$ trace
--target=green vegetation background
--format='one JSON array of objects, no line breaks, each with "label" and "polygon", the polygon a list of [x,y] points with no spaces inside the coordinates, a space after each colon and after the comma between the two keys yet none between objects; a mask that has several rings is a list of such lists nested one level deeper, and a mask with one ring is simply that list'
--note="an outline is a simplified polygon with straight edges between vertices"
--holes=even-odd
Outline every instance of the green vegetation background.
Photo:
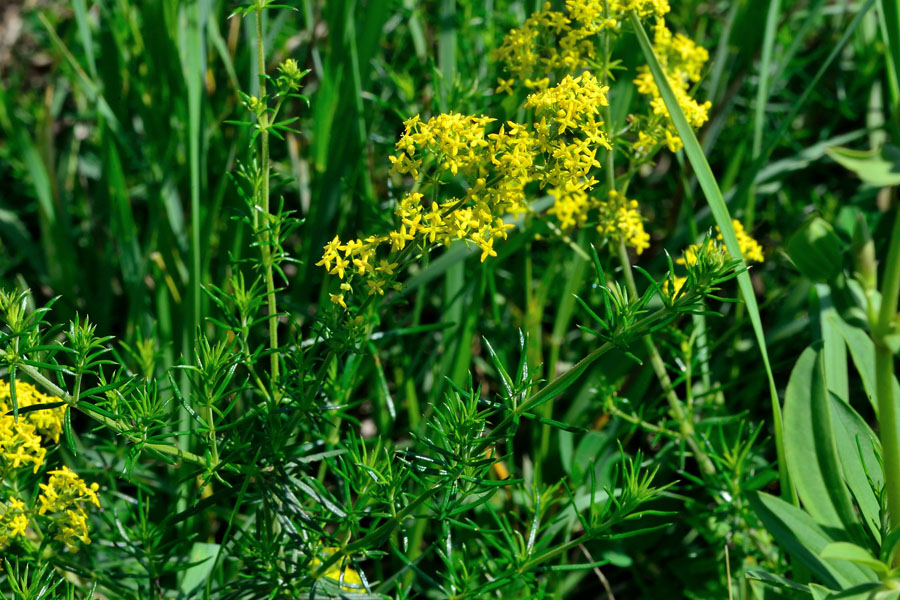
[{"label": "green vegetation background", "polygon": [[[247,231],[237,220],[244,206],[227,174],[246,153],[249,131],[225,123],[244,116],[237,93],[258,87],[252,21],[228,20],[232,3],[206,0],[185,11],[178,1],[44,2],[6,5],[0,47],[0,282],[31,289],[36,306],[60,295],[53,309],[57,322],[88,313],[100,332],[133,347],[152,335],[159,341],[158,373],[192,352],[192,333],[215,309],[201,286],[225,281],[231,264],[252,252]],[[865,207],[881,257],[888,240],[874,205],[877,197],[824,154],[829,145],[876,147],[884,137],[885,57],[875,12],[869,12],[820,82],[810,89],[810,81],[845,31],[860,2],[786,2],[770,22],[762,2],[674,1],[669,25],[710,49],[711,60],[697,97],[713,101],[710,123],[698,134],[730,207],[767,250],[767,260],[752,270],[776,377],[781,389],[799,352],[816,337],[808,318],[810,286],[792,267],[781,249],[810,213],[821,213],[848,240],[858,208]],[[306,221],[286,243],[297,262],[289,265],[278,305],[290,315],[281,328],[302,339],[328,303],[323,270],[315,266],[324,243],[336,233],[350,236],[381,228],[390,217],[389,155],[407,117],[447,111],[501,115],[511,110],[492,92],[497,73],[489,52],[541,2],[516,1],[304,0],[293,10],[269,11],[265,21],[270,70],[287,57],[312,70],[302,91],[312,102],[290,106],[301,132],[272,147],[275,170],[281,179],[272,195]],[[590,352],[592,341],[573,326],[583,321],[570,296],[588,290],[592,269],[565,245],[534,241],[528,267],[522,257],[539,221],[498,247],[500,256],[483,264],[466,252],[447,252],[410,275],[408,300],[382,316],[381,336],[370,349],[380,360],[356,364],[353,415],[400,440],[445,389],[444,376],[463,386],[471,373],[486,394],[497,385],[481,339],[486,337],[502,357],[517,361],[520,329],[530,333],[528,354],[540,365],[556,352],[563,367]],[[694,490],[693,464],[683,464],[680,448],[603,415],[608,389],[649,415],[666,414],[652,372],[621,356],[605,359],[554,407],[553,419],[591,430],[585,436],[556,431],[539,466],[549,480],[562,472],[583,481],[594,464],[602,481],[620,442],[630,454],[640,449],[669,467],[663,478],[683,481],[662,507],[678,511],[679,519],[662,531],[596,549],[616,565],[606,576],[629,597],[724,597],[724,544],[747,525],[745,510],[710,502],[711,494],[736,492],[725,474],[718,489]],[[767,383],[745,310],[725,306],[725,317],[707,319],[715,354],[713,379],[721,383],[708,417],[722,421],[725,447],[740,423],[770,423]],[[664,154],[635,189],[652,236],[651,247],[636,263],[657,276],[665,272],[665,251],[674,255],[714,223],[683,156]],[[777,485],[768,426],[752,449],[753,479],[736,482],[765,488]],[[664,354],[677,374],[690,326],[661,336]],[[594,596],[604,589],[590,571],[565,577],[560,589]],[[643,61],[634,36],[625,36],[621,55],[633,66]],[[810,93],[783,136],[773,137],[793,105]],[[755,161],[754,132],[771,153]],[[382,380],[397,406],[396,420],[388,412]],[[538,447],[539,434],[529,430],[520,435]],[[534,455],[515,460],[527,472]],[[630,82],[622,80],[615,92],[628,95]]]}]

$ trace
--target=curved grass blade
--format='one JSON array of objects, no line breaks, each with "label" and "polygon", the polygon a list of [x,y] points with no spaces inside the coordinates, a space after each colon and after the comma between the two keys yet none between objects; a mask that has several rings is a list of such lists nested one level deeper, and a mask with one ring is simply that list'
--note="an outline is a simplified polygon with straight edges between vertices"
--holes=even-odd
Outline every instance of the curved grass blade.
[{"label": "curved grass blade", "polygon": [[[743,259],[727,206],[724,201],[719,186],[693,130],[681,109],[670,85],[654,52],[646,32],[635,14],[631,12],[630,19],[640,46],[674,124],[684,144],[684,151],[693,167],[702,190],[724,239],[727,248],[732,257]],[[737,276],[738,284],[746,305],[760,350],[768,381],[771,399],[776,446],[782,490],[796,500],[784,462],[784,448],[781,409],[766,346],[759,310],[749,275],[745,267]]]}]

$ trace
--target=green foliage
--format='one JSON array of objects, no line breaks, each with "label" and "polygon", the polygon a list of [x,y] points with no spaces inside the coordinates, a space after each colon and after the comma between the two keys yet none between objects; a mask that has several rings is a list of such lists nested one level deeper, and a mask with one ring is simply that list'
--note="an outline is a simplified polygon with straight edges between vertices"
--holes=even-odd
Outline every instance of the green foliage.
[{"label": "green foliage", "polygon": [[[580,7],[621,21],[582,40],[597,52],[575,70],[591,69],[610,106],[593,107],[613,150],[596,143],[593,200],[636,198],[648,245],[638,256],[610,231],[563,227],[552,213],[564,200],[536,179],[521,184],[523,215],[498,215],[509,236],[487,257],[461,239],[443,246],[407,245],[383,297],[359,288],[349,313],[329,301],[339,282],[316,265],[328,240],[388,232],[406,193],[463,199],[473,183],[448,172],[420,180],[389,170],[407,119],[448,113],[491,116],[487,136],[513,123],[538,124],[521,85],[509,96],[496,88],[510,77],[495,51],[541,4],[516,0],[230,2],[76,1],[13,5],[3,14],[13,46],[0,45],[0,377],[11,385],[0,433],[62,409],[61,435],[34,473],[0,452],[0,598],[584,598],[900,598],[900,420],[896,357],[900,343],[900,222],[895,195],[900,109],[897,1],[833,3],[672,2],[667,26],[709,50],[711,60],[689,84],[666,77],[670,57],[654,48],[653,20],[627,13],[622,2],[553,2],[548,9],[575,17]],[[87,510],[91,541],[72,551],[58,543],[58,525],[15,533],[15,498],[37,513],[50,470],[64,466],[99,488],[100,508]],[[631,141],[650,124],[677,134],[685,149],[672,153],[660,139],[643,155]],[[712,102],[708,123],[695,133],[681,93]],[[15,382],[33,384],[53,402],[19,405]],[[747,233],[763,243],[765,261],[747,265]],[[649,73],[660,108],[641,93],[636,73]],[[548,77],[550,89],[568,72],[563,60]],[[541,52],[567,48],[540,38]]]}]

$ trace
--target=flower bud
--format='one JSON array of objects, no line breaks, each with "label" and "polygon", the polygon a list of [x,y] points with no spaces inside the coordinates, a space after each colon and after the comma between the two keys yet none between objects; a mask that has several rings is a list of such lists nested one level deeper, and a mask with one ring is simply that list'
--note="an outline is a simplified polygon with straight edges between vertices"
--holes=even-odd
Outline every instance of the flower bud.
[{"label": "flower bud", "polygon": [[853,256],[857,277],[865,290],[875,290],[877,283],[877,260],[875,256],[875,247],[863,215],[858,215],[853,234]]}]

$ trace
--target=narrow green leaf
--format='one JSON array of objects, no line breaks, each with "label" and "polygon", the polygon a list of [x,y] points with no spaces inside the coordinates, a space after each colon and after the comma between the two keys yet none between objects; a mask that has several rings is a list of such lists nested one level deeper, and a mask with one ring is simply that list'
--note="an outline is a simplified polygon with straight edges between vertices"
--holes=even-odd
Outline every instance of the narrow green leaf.
[{"label": "narrow green leaf", "polygon": [[900,100],[897,96],[897,88],[900,83],[900,2],[896,0],[879,0],[879,8],[880,24],[888,47],[887,64],[890,70],[888,74],[893,94],[894,107],[892,107],[894,124],[895,129],[900,127]]},{"label": "narrow green leaf", "polygon": [[[631,13],[630,18],[643,53],[673,122],[684,145],[684,150],[692,166],[731,256],[743,260],[730,215],[714,175],[699,143],[681,108],[654,52],[648,36],[636,15]],[[781,409],[766,346],[764,333],[754,290],[748,273],[745,268],[737,276],[738,284],[754,330],[768,380],[778,461],[781,467],[779,471],[783,490],[792,495],[792,488],[784,463],[784,444]]]},{"label": "narrow green leaf", "polygon": [[[23,415],[31,412],[35,412],[43,410],[50,410],[65,405],[66,403],[62,401],[58,402],[35,404],[24,407],[19,407],[17,411],[17,415]],[[5,416],[15,416],[15,410],[9,410]]]},{"label": "narrow green leaf", "polygon": [[71,423],[71,409],[66,409],[64,413],[64,431],[67,444],[68,447],[73,456],[77,455],[75,444],[74,435]]}]

